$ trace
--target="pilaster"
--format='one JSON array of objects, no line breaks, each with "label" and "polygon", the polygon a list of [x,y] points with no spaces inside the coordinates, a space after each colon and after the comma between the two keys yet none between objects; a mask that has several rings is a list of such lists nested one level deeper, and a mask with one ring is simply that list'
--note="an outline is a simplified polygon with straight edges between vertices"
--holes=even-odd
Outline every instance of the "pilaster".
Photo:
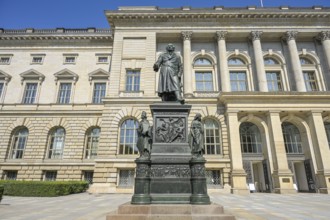
[{"label": "pilaster", "polygon": [[301,66],[298,52],[296,42],[296,40],[298,33],[297,31],[287,31],[283,37],[286,41],[288,45],[289,49],[289,52],[293,70],[294,78],[295,78],[296,88],[298,92],[306,92],[306,88],[304,80]]},{"label": "pilaster", "polygon": [[316,176],[318,184],[319,192],[322,193],[330,193],[330,160],[329,162],[330,154],[328,141],[324,124],[321,112],[311,112],[308,118],[308,122],[311,129],[311,134],[316,163]]},{"label": "pilaster", "polygon": [[261,31],[252,31],[250,34],[250,38],[253,44],[254,54],[258,81],[259,91],[264,92],[268,92],[268,89],[266,75],[264,66],[264,62],[261,44],[260,40],[263,32]]},{"label": "pilaster", "polygon": [[269,112],[267,116],[267,122],[269,129],[271,147],[271,151],[273,162],[274,171],[273,171],[272,175],[274,182],[273,184],[275,193],[296,193],[296,191],[293,187],[293,174],[289,169],[288,164],[285,147],[284,139],[282,131],[281,122],[279,112]]},{"label": "pilaster", "polygon": [[218,31],[217,30],[216,35],[218,46],[218,55],[219,59],[220,71],[221,91],[226,92],[230,92],[231,88],[230,87],[230,80],[228,66],[227,55],[226,44],[225,39],[228,32],[226,31]]},{"label": "pilaster", "polygon": [[232,188],[231,190],[233,194],[248,194],[249,192],[246,182],[246,173],[243,168],[243,163],[242,158],[241,147],[239,131],[239,124],[238,119],[237,112],[227,112],[227,119],[229,134],[229,139],[231,158],[232,171],[231,176],[231,180]]},{"label": "pilaster", "polygon": [[184,74],[184,96],[187,97],[191,97],[193,96],[192,85],[192,79],[191,60],[191,43],[192,31],[183,31],[182,33],[181,31],[183,42],[183,56],[184,62],[183,60]]}]

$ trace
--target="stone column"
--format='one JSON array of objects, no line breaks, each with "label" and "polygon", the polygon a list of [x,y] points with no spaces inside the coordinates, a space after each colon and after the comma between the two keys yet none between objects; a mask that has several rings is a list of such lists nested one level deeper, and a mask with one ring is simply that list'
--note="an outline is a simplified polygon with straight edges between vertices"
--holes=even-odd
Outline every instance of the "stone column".
[{"label": "stone column", "polygon": [[315,168],[316,172],[316,176],[319,190],[320,193],[330,193],[330,164],[329,157],[330,159],[330,154],[327,136],[321,112],[311,112],[308,117],[308,121],[311,131],[311,135],[313,144],[313,148],[315,156],[316,167]]},{"label": "stone column", "polygon": [[328,67],[328,72],[330,69],[330,31],[321,31],[323,32],[319,33],[318,37],[321,41],[323,46],[324,52],[326,56]]},{"label": "stone column", "polygon": [[218,45],[218,52],[220,71],[221,91],[226,92],[230,92],[231,90],[230,84],[230,80],[228,66],[227,54],[225,38],[227,34],[227,31],[217,31],[216,34]]},{"label": "stone column", "polygon": [[296,39],[298,32],[296,31],[289,31],[285,33],[284,38],[287,42],[289,48],[289,52],[293,70],[294,78],[295,78],[296,88],[298,92],[306,92],[306,88],[304,80],[301,66],[299,56],[295,39]]},{"label": "stone column", "polygon": [[249,189],[247,188],[246,179],[246,173],[243,168],[243,164],[241,148],[239,129],[239,125],[238,121],[237,112],[227,112],[227,121],[229,133],[229,140],[232,171],[231,172],[231,181],[232,187],[231,192],[234,194],[247,194],[249,193]]},{"label": "stone column", "polygon": [[192,72],[191,65],[192,67],[191,58],[191,43],[192,31],[185,31],[181,32],[183,40],[183,54],[184,62],[183,60],[184,82],[184,96],[187,97],[191,97],[193,96],[192,85]]},{"label": "stone column", "polygon": [[269,130],[271,149],[271,155],[272,155],[274,171],[273,171],[272,175],[274,182],[273,184],[275,193],[296,193],[296,191],[293,187],[293,173],[289,170],[287,157],[285,148],[284,139],[282,131],[281,122],[279,112],[269,112],[267,118],[267,122]]},{"label": "stone column", "polygon": [[257,74],[258,81],[259,91],[264,92],[268,92],[268,88],[265,70],[264,66],[264,62],[261,44],[260,41],[261,36],[263,32],[261,31],[252,31],[250,34],[250,39],[252,40],[254,52],[255,62],[256,66]]}]

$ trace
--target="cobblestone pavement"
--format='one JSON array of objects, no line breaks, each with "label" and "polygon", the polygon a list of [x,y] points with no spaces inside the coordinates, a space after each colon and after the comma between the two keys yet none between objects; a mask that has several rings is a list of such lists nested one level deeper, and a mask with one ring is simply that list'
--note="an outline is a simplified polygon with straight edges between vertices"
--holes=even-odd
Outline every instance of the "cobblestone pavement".
[{"label": "cobblestone pavement", "polygon": [[[0,220],[39,220],[43,219],[50,220],[58,219],[65,220],[105,220],[106,214],[115,210],[121,204],[130,201],[131,194],[102,194],[96,195],[85,193],[79,194],[52,198],[10,197],[5,195],[0,205]],[[246,196],[211,193],[210,195],[212,202],[220,204],[224,206],[225,212],[235,215],[238,220],[248,219],[255,220],[267,219],[271,220],[276,219],[301,219],[305,220],[322,219],[330,219],[330,195],[318,194],[305,194],[301,193],[293,195],[263,194],[251,194]]]}]

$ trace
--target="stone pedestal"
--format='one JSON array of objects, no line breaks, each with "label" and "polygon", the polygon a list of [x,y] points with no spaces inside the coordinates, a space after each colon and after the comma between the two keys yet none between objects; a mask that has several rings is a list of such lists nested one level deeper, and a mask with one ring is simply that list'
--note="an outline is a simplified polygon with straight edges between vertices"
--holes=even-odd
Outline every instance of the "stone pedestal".
[{"label": "stone pedestal", "polygon": [[176,204],[174,205],[164,204],[140,205],[138,206],[127,203],[120,206],[114,213],[108,214],[106,220],[235,220],[235,216],[224,214],[223,207],[217,204],[212,204],[205,206],[186,204]]},{"label": "stone pedestal", "polygon": [[135,191],[132,200],[132,204],[210,204],[210,200],[207,191],[205,173],[205,160],[203,157],[197,158],[192,158],[191,150],[188,144],[188,117],[191,105],[182,105],[177,102],[163,102],[158,104],[154,104],[150,106],[153,116],[153,140],[150,160],[141,158],[136,160],[137,166],[135,185]]}]

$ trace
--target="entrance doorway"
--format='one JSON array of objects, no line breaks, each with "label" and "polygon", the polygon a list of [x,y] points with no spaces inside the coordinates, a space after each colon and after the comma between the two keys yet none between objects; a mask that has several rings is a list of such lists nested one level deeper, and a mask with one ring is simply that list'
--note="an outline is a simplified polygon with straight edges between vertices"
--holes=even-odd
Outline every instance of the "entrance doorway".
[{"label": "entrance doorway", "polygon": [[312,174],[312,170],[310,162],[310,160],[305,160],[303,161],[291,161],[291,169],[294,175],[294,186],[298,192],[316,192],[315,184],[314,179]]},{"label": "entrance doorway", "polygon": [[268,168],[268,164],[266,159],[262,161],[244,161],[244,168],[247,174],[247,184],[251,192],[270,192],[271,190]]}]

